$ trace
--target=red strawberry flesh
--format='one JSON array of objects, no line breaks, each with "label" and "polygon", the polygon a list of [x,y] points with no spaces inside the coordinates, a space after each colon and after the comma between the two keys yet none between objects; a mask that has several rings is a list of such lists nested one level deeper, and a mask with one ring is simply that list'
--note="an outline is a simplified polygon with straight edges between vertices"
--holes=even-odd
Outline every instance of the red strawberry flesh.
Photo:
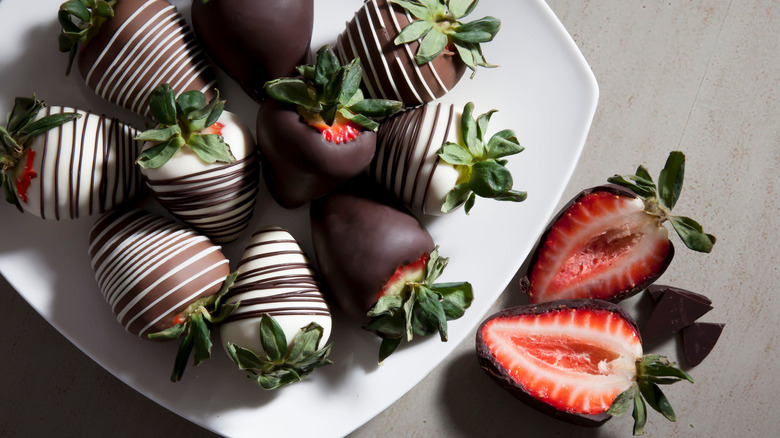
[{"label": "red strawberry flesh", "polygon": [[674,252],[666,230],[656,218],[644,212],[644,201],[638,197],[625,195],[619,190],[597,189],[583,193],[561,214],[545,234],[535,257],[529,277],[529,294],[533,304],[561,299],[594,298],[609,300],[618,300],[638,292],[643,287],[656,279],[666,268]]},{"label": "red strawberry flesh", "polygon": [[383,287],[381,291],[377,294],[377,300],[387,295],[398,295],[402,293],[406,285],[410,283],[419,283],[423,282],[425,273],[426,265],[429,258],[429,253],[424,253],[418,260],[412,263],[399,266]]},{"label": "red strawberry flesh", "polygon": [[306,122],[311,126],[319,130],[322,134],[325,141],[332,142],[337,144],[355,140],[362,131],[362,127],[358,124],[348,120],[339,114],[337,114],[336,118],[332,124],[328,125],[319,116],[306,118]]}]

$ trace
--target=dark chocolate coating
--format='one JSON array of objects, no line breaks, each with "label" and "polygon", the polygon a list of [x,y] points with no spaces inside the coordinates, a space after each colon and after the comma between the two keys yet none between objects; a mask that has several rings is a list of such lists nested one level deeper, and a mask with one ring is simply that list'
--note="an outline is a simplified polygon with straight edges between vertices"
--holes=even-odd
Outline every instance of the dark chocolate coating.
[{"label": "dark chocolate coating", "polygon": [[304,122],[301,117],[294,109],[282,105],[272,99],[266,99],[261,106],[257,116],[257,141],[261,156],[264,179],[273,197],[282,207],[290,209],[302,206],[307,202],[331,192],[347,181],[362,173],[370,163],[374,155],[376,147],[376,133],[371,131],[363,131],[352,141],[338,144],[324,140],[322,133]]},{"label": "dark chocolate coating", "polygon": [[476,334],[476,350],[480,366],[490,377],[513,396],[541,412],[563,421],[582,426],[596,427],[601,425],[613,416],[605,413],[594,415],[562,411],[538,399],[529,393],[512,378],[509,373],[494,357],[485,343],[483,335],[483,329],[487,322],[495,318],[516,316],[530,314],[541,314],[566,308],[573,309],[585,308],[612,312],[629,322],[639,337],[639,331],[633,318],[619,305],[606,301],[594,299],[578,299],[574,300],[561,300],[544,303],[521,306],[505,309],[490,316],[479,325]]},{"label": "dark chocolate coating", "polygon": [[[530,277],[536,264],[542,248],[554,224],[565,214],[568,209],[582,198],[590,194],[598,191],[602,191],[631,198],[636,198],[639,196],[629,189],[615,184],[606,184],[583,190],[571,199],[567,204],[562,207],[556,215],[549,223],[545,231],[540,238],[532,254],[528,270],[525,275],[520,281],[520,286],[525,292],[529,292],[530,282]],[[670,248],[666,259],[661,269],[657,272],[647,278],[642,282],[629,289],[617,293],[607,301],[615,302],[616,303],[635,295],[644,290],[658,279],[666,270],[670,264],[674,256],[675,251],[673,243],[669,241]]]},{"label": "dark chocolate coating", "polygon": [[281,77],[293,76],[297,65],[307,64],[313,28],[313,0],[211,0],[205,4],[200,0],[192,0],[192,16],[193,26],[212,60],[230,76],[254,99],[259,101],[264,94],[263,87],[266,81]]},{"label": "dark chocolate coating", "polygon": [[416,218],[407,212],[371,197],[339,191],[312,202],[310,214],[313,243],[320,270],[336,303],[348,314],[358,320],[367,320],[366,313],[376,303],[378,294],[397,267],[418,260],[422,254],[431,252],[434,248],[433,239]]},{"label": "dark chocolate coating", "polygon": [[698,322],[685,327],[682,331],[682,335],[685,353],[689,366],[693,367],[699,364],[707,357],[714,347],[721,334],[725,324],[719,323],[704,323]]},{"label": "dark chocolate coating", "polygon": [[667,286],[659,286],[665,289],[644,327],[642,333],[645,338],[650,338],[673,334],[693,323],[700,317],[712,310],[711,301],[702,295]]}]

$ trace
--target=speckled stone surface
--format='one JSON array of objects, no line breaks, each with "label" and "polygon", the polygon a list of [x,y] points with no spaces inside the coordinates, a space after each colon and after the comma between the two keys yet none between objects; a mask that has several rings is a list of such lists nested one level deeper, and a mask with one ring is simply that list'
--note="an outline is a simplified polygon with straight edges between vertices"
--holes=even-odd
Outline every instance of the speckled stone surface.
[{"label": "speckled stone surface", "polygon": [[[652,411],[645,429],[647,437],[692,436],[712,437],[775,436],[779,426],[775,378],[780,372],[778,353],[780,302],[774,284],[780,276],[777,244],[780,210],[774,192],[780,182],[776,169],[780,163],[780,61],[776,47],[780,39],[780,2],[773,0],[694,0],[688,1],[548,0],[551,7],[569,31],[592,67],[600,87],[600,102],[585,149],[560,205],[585,187],[599,184],[614,173],[629,173],[642,163],[656,176],[670,150],[682,150],[687,154],[686,184],[675,212],[693,217],[719,238],[712,255],[685,252],[678,240],[679,253],[660,281],[705,294],[713,301],[714,309],[700,320],[727,324],[712,354],[691,371],[696,384],[679,383],[666,391],[679,417],[673,424]],[[111,376],[57,333],[21,299],[5,281],[0,281],[0,294],[5,302],[0,324],[0,347],[4,358],[0,380],[0,437],[63,435],[124,437],[163,436],[214,437],[211,433],[163,409]],[[516,401],[483,374],[476,361],[473,336],[468,338],[418,386],[350,436],[355,437],[599,436],[606,437],[630,436],[631,416],[614,419],[599,429],[583,429],[553,420]],[[684,362],[680,339],[647,343],[646,349]],[[492,310],[527,302],[514,280]],[[640,296],[626,304],[640,310],[644,304]]]}]

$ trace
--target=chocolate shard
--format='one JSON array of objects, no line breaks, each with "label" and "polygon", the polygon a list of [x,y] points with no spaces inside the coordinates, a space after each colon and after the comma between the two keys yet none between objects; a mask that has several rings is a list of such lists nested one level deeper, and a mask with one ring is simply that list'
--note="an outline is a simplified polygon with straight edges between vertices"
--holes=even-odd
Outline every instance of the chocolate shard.
[{"label": "chocolate shard", "polygon": [[720,323],[710,323],[698,322],[685,327],[682,332],[683,344],[686,357],[690,366],[693,367],[701,363],[707,357],[714,347],[722,332],[726,324]]},{"label": "chocolate shard", "polygon": [[653,284],[647,287],[647,292],[655,302],[658,302],[667,291],[672,291],[684,295],[693,300],[698,301],[707,305],[711,305],[712,301],[704,295],[678,288],[666,285]]},{"label": "chocolate shard", "polygon": [[707,299],[703,301],[701,295],[675,288],[668,288],[662,295],[645,326],[642,332],[643,337],[650,338],[672,334],[695,322],[700,317],[712,309],[711,302]]}]

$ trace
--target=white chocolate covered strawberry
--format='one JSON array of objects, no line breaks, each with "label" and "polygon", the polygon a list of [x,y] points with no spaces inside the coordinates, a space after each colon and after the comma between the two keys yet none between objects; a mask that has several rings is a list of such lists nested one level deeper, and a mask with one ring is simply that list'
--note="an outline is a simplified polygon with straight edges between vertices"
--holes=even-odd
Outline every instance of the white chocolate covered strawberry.
[{"label": "white chocolate covered strawberry", "polygon": [[187,91],[175,99],[173,91],[168,85],[159,86],[152,98],[152,114],[159,123],[158,127],[140,134],[137,138],[148,141],[138,161],[147,185],[161,205],[177,217],[216,242],[229,242],[235,240],[248,224],[253,212],[259,183],[257,151],[252,135],[235,114],[223,111],[224,103],[217,98],[207,102],[204,94],[197,91]]},{"label": "white chocolate covered strawberry", "polygon": [[6,128],[0,128],[1,136],[0,162],[2,166],[2,183],[7,201],[26,211],[44,219],[72,219],[104,213],[133,198],[142,191],[141,177],[134,163],[139,154],[141,143],[134,140],[137,130],[115,119],[74,108],[55,106],[48,107],[34,96],[31,98],[17,98]]}]

